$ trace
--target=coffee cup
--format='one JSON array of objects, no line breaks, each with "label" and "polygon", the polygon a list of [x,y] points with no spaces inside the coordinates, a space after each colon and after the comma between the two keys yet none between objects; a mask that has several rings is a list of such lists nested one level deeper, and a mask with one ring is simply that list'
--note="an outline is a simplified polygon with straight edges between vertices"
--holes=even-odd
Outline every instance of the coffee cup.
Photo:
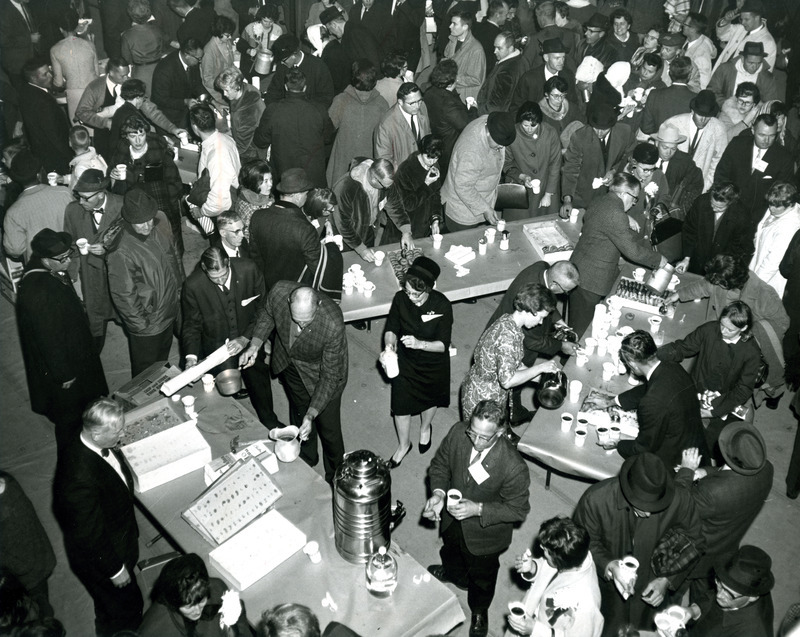
[{"label": "coffee cup", "polygon": [[605,362],[603,365],[602,377],[603,381],[609,382],[614,376],[616,374],[617,368],[616,364],[612,362]]},{"label": "coffee cup", "polygon": [[374,252],[375,265],[379,267],[381,266],[385,258],[385,252],[378,250]]},{"label": "coffee cup", "polygon": [[574,418],[571,414],[567,413],[561,413],[561,431],[566,433],[570,431],[574,422]]},{"label": "coffee cup", "polygon": [[625,556],[620,561],[620,567],[621,575],[623,579],[623,583],[628,584],[635,580],[640,562],[634,556]]},{"label": "coffee cup", "polygon": [[578,428],[575,432],[574,442],[575,446],[580,447],[584,447],[587,435],[587,430]]},{"label": "coffee cup", "polygon": [[582,388],[582,382],[579,380],[571,380],[569,384],[569,398],[570,402],[575,403],[579,401]]},{"label": "coffee cup", "polygon": [[608,348],[608,342],[606,338],[597,339],[597,355],[601,357],[607,356]]},{"label": "coffee cup", "polygon": [[596,431],[599,445],[603,445],[607,444],[610,440],[610,432],[608,428],[604,427],[598,427]]},{"label": "coffee cup", "polygon": [[506,226],[506,221],[503,219],[499,219],[497,222],[496,226],[497,232],[501,233],[505,230]]},{"label": "coffee cup", "polygon": [[303,551],[309,558],[311,562],[315,564],[321,562],[322,558],[320,553],[319,546],[318,542],[314,541],[310,541],[304,546]]},{"label": "coffee cup", "polygon": [[518,618],[523,618],[526,614],[525,607],[523,603],[518,601],[513,601],[508,603],[508,607],[510,614]]},{"label": "coffee cup", "polygon": [[213,375],[209,374],[204,374],[201,379],[203,384],[204,391],[209,392],[213,391],[215,386],[215,380]]},{"label": "coffee cup", "polygon": [[85,238],[80,238],[76,240],[76,244],[81,255],[89,255],[89,241]]},{"label": "coffee cup", "polygon": [[344,291],[346,295],[352,295],[354,291],[354,286],[351,281],[351,283],[350,284],[344,283]]},{"label": "coffee cup", "polygon": [[569,219],[570,223],[577,223],[579,215],[579,209],[577,208],[573,208],[570,213]]},{"label": "coffee cup", "polygon": [[487,243],[494,243],[496,234],[496,230],[494,227],[490,227],[485,230],[484,234],[487,240]]},{"label": "coffee cup", "polygon": [[440,249],[442,243],[443,235],[437,233],[437,234],[432,235],[432,237],[433,245],[434,249]]},{"label": "coffee cup", "polygon": [[612,442],[619,442],[621,435],[621,429],[617,426],[613,426],[609,428],[609,440]]},{"label": "coffee cup", "polygon": [[587,364],[588,360],[588,356],[586,354],[584,350],[581,350],[576,353],[576,365],[579,367],[583,367]]},{"label": "coffee cup", "polygon": [[388,378],[396,378],[399,374],[398,354],[391,348],[387,347],[384,351],[381,361]]},{"label": "coffee cup", "polygon": [[541,190],[541,180],[537,179],[532,179],[530,183],[530,186],[533,193],[537,195],[540,194]]},{"label": "coffee cup", "polygon": [[585,340],[584,350],[587,356],[590,356],[594,354],[597,343],[597,339],[588,336]]},{"label": "coffee cup", "polygon": [[659,332],[663,319],[659,316],[652,316],[648,318],[648,322],[650,326],[651,333],[656,334]]},{"label": "coffee cup", "polygon": [[585,415],[584,416],[585,412],[579,412],[577,421],[578,423],[577,428],[579,429],[588,430],[589,422]]},{"label": "coffee cup", "polygon": [[446,496],[446,505],[448,509],[453,506],[457,505],[461,501],[462,497],[462,493],[458,489],[452,488],[447,491]]},{"label": "coffee cup", "polygon": [[366,298],[371,298],[372,295],[376,287],[374,283],[368,281],[364,283],[364,284],[362,289],[363,293]]},{"label": "coffee cup", "polygon": [[633,276],[636,281],[642,283],[644,279],[646,272],[645,268],[638,267],[633,270]]},{"label": "coffee cup", "polygon": [[48,184],[51,186],[57,186],[58,184],[58,180],[59,176],[57,172],[48,172],[47,175]]},{"label": "coffee cup", "polygon": [[123,181],[126,180],[127,172],[127,165],[125,164],[117,164],[115,167],[117,171],[119,176],[119,180]]}]

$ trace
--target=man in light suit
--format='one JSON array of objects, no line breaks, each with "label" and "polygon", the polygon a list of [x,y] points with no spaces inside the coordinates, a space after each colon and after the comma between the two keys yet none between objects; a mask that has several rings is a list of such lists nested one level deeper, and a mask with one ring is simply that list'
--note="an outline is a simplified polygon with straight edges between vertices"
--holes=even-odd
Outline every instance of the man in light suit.
[{"label": "man in light suit", "polygon": [[[340,418],[341,396],[347,381],[348,369],[348,354],[344,323],[341,310],[335,302],[313,289],[291,281],[279,281],[273,286],[264,302],[259,305],[252,330],[251,344],[240,356],[241,367],[247,368],[253,365],[262,347],[266,345],[274,373],[281,375],[289,399],[290,409],[290,424],[299,427],[302,442],[300,457],[311,466],[318,464],[317,436],[321,438],[326,482],[332,483],[334,475],[343,458],[344,450]],[[269,337],[275,332],[271,353]]]},{"label": "man in light suit", "polygon": [[777,143],[777,119],[774,115],[765,113],[758,116],[755,120],[751,131],[747,130],[731,140],[721,158],[715,172],[714,183],[735,183],[740,190],[740,200],[747,211],[754,229],[762,218],[767,206],[765,199],[767,193],[772,185],[778,182],[793,182],[793,174],[794,163],[791,155],[784,147]]},{"label": "man in light suit", "polygon": [[703,175],[703,192],[707,192],[715,180],[715,173],[718,164],[728,144],[726,128],[720,121],[717,116],[720,110],[712,91],[706,89],[697,94],[690,103],[691,112],[673,116],[666,120],[665,124],[675,127],[682,138],[678,145],[679,150],[691,156],[695,164],[701,171]]},{"label": "man in light suit", "polygon": [[654,269],[667,263],[667,259],[653,250],[649,242],[642,238],[631,228],[627,213],[641,194],[640,184],[636,178],[626,173],[617,173],[612,178],[609,193],[596,198],[586,211],[581,235],[570,259],[576,266],[581,274],[580,284],[571,293],[569,309],[569,324],[580,337],[592,320],[595,305],[608,295],[619,274],[619,257],[623,256],[630,261]]},{"label": "man in light suit", "polygon": [[131,478],[127,467],[116,449],[123,431],[125,418],[121,406],[112,399],[100,398],[91,404],[83,414],[83,427],[59,453],[53,485],[53,509],[62,530],[69,566],[93,598],[95,611],[95,629],[98,636],[110,636],[124,630],[136,631],[142,619],[143,599],[133,571],[138,559],[138,529],[135,517]]},{"label": "man in light suit", "polygon": [[[255,263],[248,259],[230,258],[220,247],[210,247],[203,252],[198,268],[184,281],[182,292],[182,343],[186,358],[185,367],[188,369],[226,343],[230,358],[211,373],[217,374],[225,369],[237,368],[238,355],[247,345],[256,311],[265,294],[264,280]],[[254,365],[241,372],[247,391],[235,396],[244,398],[248,394],[261,422],[270,429],[280,425],[273,409],[270,372],[263,355],[260,351]]]},{"label": "man in light suit", "polygon": [[375,159],[385,158],[391,161],[395,169],[413,153],[417,151],[419,141],[431,132],[427,109],[420,89],[415,83],[407,82],[401,85],[397,92],[397,102],[385,113],[375,130],[374,137]]},{"label": "man in light suit", "polygon": [[[476,405],[469,422],[460,422],[453,425],[438,449],[429,469],[430,484],[434,494],[426,502],[422,517],[441,522],[441,533],[444,544],[440,550],[442,565],[429,565],[428,570],[438,579],[468,590],[468,603],[472,613],[469,637],[483,637],[488,634],[488,610],[493,599],[499,566],[499,555],[510,546],[514,523],[523,523],[530,509],[529,498],[530,474],[524,460],[504,435],[503,410],[496,401],[483,400]],[[461,494],[461,500],[446,502],[448,489],[457,489]]]},{"label": "man in light suit", "polygon": [[562,206],[560,212],[562,218],[568,217],[573,207],[586,209],[595,197],[602,194],[616,171],[624,164],[625,154],[631,139],[631,128],[626,124],[617,122],[617,115],[613,108],[605,104],[597,104],[590,108],[587,114],[588,124],[577,130],[572,136],[565,154],[562,169]]},{"label": "man in light suit", "polygon": [[[767,28],[767,21],[761,17],[766,13],[762,0],[746,0],[740,8],[728,11],[718,21],[716,25],[716,33],[719,40],[724,46],[712,70],[712,75],[722,65],[742,52],[746,42],[762,42],[766,54],[766,62],[771,71],[775,69],[777,53],[777,46],[774,38]],[[737,17],[737,13],[741,24],[732,24],[732,20]]]}]

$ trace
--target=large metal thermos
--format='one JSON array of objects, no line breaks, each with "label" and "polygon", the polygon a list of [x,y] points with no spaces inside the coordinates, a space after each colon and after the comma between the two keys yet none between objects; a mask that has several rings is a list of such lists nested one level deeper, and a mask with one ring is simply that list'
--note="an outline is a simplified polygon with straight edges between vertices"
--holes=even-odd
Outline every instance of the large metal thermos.
[{"label": "large metal thermos", "polygon": [[556,409],[564,403],[567,393],[568,380],[566,374],[562,371],[548,372],[541,374],[539,381],[539,387],[536,393],[536,397],[540,405],[547,409]]},{"label": "large metal thermos", "polygon": [[653,271],[647,280],[645,284],[658,294],[663,294],[666,290],[675,272],[675,268],[670,263],[666,263],[664,266]]},{"label": "large metal thermos", "polygon": [[271,50],[262,48],[258,48],[254,62],[254,72],[260,75],[267,75],[271,73],[273,62],[273,54]]},{"label": "large metal thermos", "polygon": [[389,468],[385,461],[369,450],[359,450],[347,455],[335,473],[333,502],[334,512],[335,546],[342,557],[352,563],[365,563],[381,546],[389,548],[392,515],[391,506],[391,480]]}]

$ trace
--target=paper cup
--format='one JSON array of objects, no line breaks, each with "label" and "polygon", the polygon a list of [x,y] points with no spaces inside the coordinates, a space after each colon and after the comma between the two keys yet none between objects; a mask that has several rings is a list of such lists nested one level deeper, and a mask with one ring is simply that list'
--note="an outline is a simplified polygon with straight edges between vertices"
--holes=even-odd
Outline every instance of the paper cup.
[{"label": "paper cup", "polygon": [[578,429],[575,431],[574,442],[575,446],[579,447],[583,447],[585,445],[587,434],[587,429]]},{"label": "paper cup", "polygon": [[575,208],[573,208],[570,213],[569,219],[570,223],[577,223],[579,215],[579,209]]},{"label": "paper cup", "polygon": [[579,401],[582,388],[582,382],[579,380],[572,380],[569,384],[569,398],[570,402],[575,403]]},{"label": "paper cup", "polygon": [[370,298],[372,295],[376,287],[374,283],[367,281],[363,286],[363,293],[366,298]]},{"label": "paper cup", "polygon": [[432,235],[432,237],[433,245],[434,249],[440,249],[441,247],[443,235],[437,233],[437,234]]},{"label": "paper cup", "polygon": [[188,395],[181,398],[181,401],[185,409],[190,410],[192,409],[195,403],[195,396]]},{"label": "paper cup", "polygon": [[561,431],[566,433],[570,431],[574,422],[574,418],[571,414],[567,413],[561,413]]},{"label": "paper cup", "polygon": [[586,355],[589,356],[594,354],[597,343],[597,339],[590,337],[585,338],[585,343],[584,350]]},{"label": "paper cup", "polygon": [[354,287],[351,283],[350,285],[345,285],[344,287],[344,291],[346,295],[352,295],[354,291]]},{"label": "paper cup", "polygon": [[624,583],[628,584],[635,580],[639,565],[639,561],[633,556],[625,556],[620,561],[620,566],[621,576]]},{"label": "paper cup", "polygon": [[487,243],[494,243],[496,234],[496,230],[494,227],[490,227],[485,230],[484,234],[487,240]]},{"label": "paper cup", "polygon": [[89,241],[85,238],[80,238],[75,242],[78,248],[81,255],[89,255]]},{"label": "paper cup", "polygon": [[388,378],[396,378],[399,374],[398,356],[394,350],[388,348],[384,350],[382,361],[384,369]]},{"label": "paper cup", "polygon": [[609,428],[609,440],[613,442],[619,442],[621,435],[621,429],[617,426],[613,426]]},{"label": "paper cup", "polygon": [[658,316],[652,316],[648,318],[648,322],[650,326],[651,333],[656,334],[659,332],[662,322],[662,317]]},{"label": "paper cup", "polygon": [[588,431],[589,425],[589,421],[584,412],[579,412],[577,420],[577,429],[583,429]]},{"label": "paper cup", "polygon": [[645,269],[641,267],[637,267],[633,272],[633,276],[636,281],[640,283],[644,281],[645,273],[646,275],[646,271]]},{"label": "paper cup", "polygon": [[506,221],[503,219],[499,219],[496,228],[497,232],[501,233],[505,230],[506,226]]},{"label": "paper cup", "polygon": [[533,179],[531,182],[531,187],[533,194],[540,194],[541,190],[541,180],[537,179]]},{"label": "paper cup", "polygon": [[214,376],[210,374],[204,374],[201,378],[205,392],[210,392],[214,390],[215,384]]},{"label": "paper cup", "polygon": [[597,355],[601,357],[607,356],[608,348],[608,342],[606,338],[602,338],[597,340]]},{"label": "paper cup", "polygon": [[603,364],[602,379],[607,382],[613,378],[616,373],[617,367],[615,363],[611,362],[607,362]]},{"label": "paper cup", "polygon": [[318,542],[314,541],[310,541],[304,546],[303,551],[309,558],[312,563],[320,563],[322,558],[319,550],[319,546]]},{"label": "paper cup", "polygon": [[447,491],[446,496],[446,507],[448,510],[453,506],[458,504],[462,498],[462,493],[457,489],[452,488]]},{"label": "paper cup", "polygon": [[610,432],[608,428],[604,427],[598,427],[596,431],[599,444],[603,445],[608,443],[610,439]]},{"label": "paper cup", "polygon": [[482,239],[479,243],[478,248],[479,255],[486,255],[487,251],[487,244],[486,239]]},{"label": "paper cup", "polygon": [[508,607],[510,614],[518,618],[523,618],[526,614],[525,605],[518,601],[513,601],[508,603]]},{"label": "paper cup", "polygon": [[362,271],[362,266],[359,264],[352,264],[348,270],[349,271],[353,273],[357,273]]},{"label": "paper cup", "polygon": [[47,175],[48,184],[51,186],[57,186],[58,184],[58,180],[59,176],[57,172],[48,172]]},{"label": "paper cup", "polygon": [[584,367],[588,361],[588,357],[585,352],[582,351],[576,354],[576,365],[579,367]]},{"label": "paper cup", "polygon": [[374,252],[375,262],[374,260],[375,266],[380,267],[382,264],[385,258],[385,252],[379,250]]},{"label": "paper cup", "polygon": [[120,178],[120,180],[126,180],[127,170],[127,165],[125,164],[119,164],[115,166],[119,174]]}]

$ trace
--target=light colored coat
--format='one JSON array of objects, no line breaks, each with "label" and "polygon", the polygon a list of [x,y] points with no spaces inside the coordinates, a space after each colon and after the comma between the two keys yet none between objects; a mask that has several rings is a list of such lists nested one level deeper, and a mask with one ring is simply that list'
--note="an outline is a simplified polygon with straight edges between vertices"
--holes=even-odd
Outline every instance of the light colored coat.
[{"label": "light colored coat", "polygon": [[777,51],[775,40],[767,28],[766,21],[762,19],[762,27],[748,34],[741,24],[729,24],[722,27],[717,26],[716,31],[719,40],[726,43],[713,68],[712,73],[716,71],[722,64],[739,55],[742,51],[746,42],[762,42],[766,55],[765,60],[771,70],[775,68]]},{"label": "light colored coat", "polygon": [[455,88],[464,103],[467,97],[477,98],[479,91],[485,80],[486,74],[486,62],[485,53],[481,44],[470,32],[457,52],[456,47],[457,39],[451,36],[444,52],[444,57],[454,60],[458,67],[458,73],[456,79]]},{"label": "light colored coat", "polygon": [[[702,172],[704,179],[704,187],[703,192],[707,192],[713,183],[716,168],[728,143],[726,128],[717,118],[711,118],[707,124],[697,146],[693,159]],[[690,125],[692,121],[692,112],[671,117],[666,121],[676,126],[687,139],[678,146],[679,150],[688,153],[691,140],[689,133]]]},{"label": "light colored coat", "polygon": [[385,158],[391,160],[395,169],[413,153],[418,150],[418,140],[431,133],[430,123],[425,102],[420,103],[420,109],[416,115],[416,124],[418,128],[418,138],[414,137],[410,124],[402,111],[398,100],[385,114],[375,129],[374,138],[375,159]]},{"label": "light colored coat", "polygon": [[704,35],[702,35],[686,49],[685,55],[691,59],[699,74],[699,87],[701,91],[706,88],[712,75],[712,67],[713,61],[717,56],[717,50],[711,39]]},{"label": "light colored coat", "polygon": [[69,119],[73,123],[78,104],[86,86],[98,76],[97,69],[98,62],[96,50],[94,44],[82,38],[70,35],[53,45],[50,50],[50,56],[53,72],[54,86],[65,86]]},{"label": "light colored coat", "polygon": [[792,207],[788,209],[779,217],[773,217],[768,210],[758,225],[755,240],[755,252],[748,268],[756,273],[762,280],[774,288],[779,296],[783,296],[786,280],[779,271],[779,266],[793,236],[800,227],[800,204],[795,203]]}]

